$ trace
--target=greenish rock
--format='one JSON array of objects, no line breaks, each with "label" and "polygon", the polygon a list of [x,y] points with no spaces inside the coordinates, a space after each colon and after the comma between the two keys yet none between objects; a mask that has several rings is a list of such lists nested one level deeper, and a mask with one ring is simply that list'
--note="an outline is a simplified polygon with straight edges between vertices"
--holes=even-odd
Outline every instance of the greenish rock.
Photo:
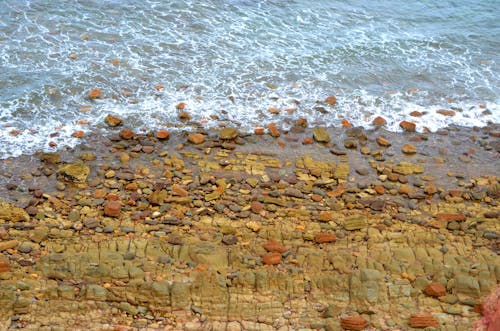
[{"label": "greenish rock", "polygon": [[461,306],[457,305],[448,305],[443,308],[443,311],[449,314],[454,315],[461,315],[462,313],[462,311]]},{"label": "greenish rock", "polygon": [[475,297],[479,297],[480,293],[480,289],[478,280],[475,278],[470,276],[464,275],[458,275],[456,278],[456,282],[455,287],[458,294],[461,294]]},{"label": "greenish rock", "polygon": [[80,183],[85,183],[90,172],[90,168],[80,161],[81,162],[70,163],[60,167],[56,173],[58,179],[69,182]]},{"label": "greenish rock", "polygon": [[118,307],[120,310],[124,311],[130,315],[136,315],[139,313],[139,309],[136,307],[127,302],[121,302]]},{"label": "greenish rock", "polygon": [[60,155],[57,153],[42,153],[40,156],[40,160],[43,162],[50,164],[58,164],[62,162],[61,159]]},{"label": "greenish rock", "polygon": [[335,169],[333,176],[336,179],[341,179],[346,180],[350,172],[350,168],[349,164],[345,163],[339,163]]},{"label": "greenish rock", "polygon": [[315,128],[313,131],[313,136],[316,141],[322,143],[327,143],[331,141],[330,137],[327,132],[325,128]]},{"label": "greenish rock", "polygon": [[228,263],[228,254],[226,250],[222,247],[214,245],[210,243],[204,242],[189,245],[189,252],[188,254],[191,260],[199,264],[203,264],[210,267],[216,268],[220,268],[227,267]]},{"label": "greenish rock", "polygon": [[70,220],[72,222],[76,222],[80,220],[80,213],[79,211],[74,209],[68,215],[68,220]]},{"label": "greenish rock", "polygon": [[342,221],[342,223],[345,229],[349,231],[357,230],[365,228],[368,224],[368,223],[365,217],[361,216],[353,216],[347,218]]},{"label": "greenish rock", "polygon": [[89,300],[104,301],[106,300],[108,293],[108,291],[103,287],[98,285],[92,284],[88,285],[87,284],[84,288],[85,298]]},{"label": "greenish rock", "polygon": [[238,137],[238,130],[234,128],[225,128],[220,131],[219,136],[220,139],[227,140],[236,139],[234,138]]},{"label": "greenish rock", "polygon": [[29,222],[30,218],[28,214],[25,210],[10,203],[6,202],[0,202],[0,219],[2,219],[6,221],[17,222],[25,222],[23,221]]},{"label": "greenish rock", "polygon": [[404,175],[416,174],[420,174],[424,172],[424,168],[416,164],[411,163],[407,162],[401,162],[393,168],[393,172],[396,173]]}]

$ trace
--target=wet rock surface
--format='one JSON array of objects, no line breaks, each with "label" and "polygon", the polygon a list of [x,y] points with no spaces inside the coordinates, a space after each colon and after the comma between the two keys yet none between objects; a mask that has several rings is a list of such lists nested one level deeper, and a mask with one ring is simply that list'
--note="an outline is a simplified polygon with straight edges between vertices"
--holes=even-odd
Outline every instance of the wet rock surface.
[{"label": "wet rock surface", "polygon": [[[48,330],[56,329],[149,330],[300,330],[409,330],[416,328],[451,330],[471,329],[474,321],[481,317],[479,307],[485,297],[495,289],[500,279],[499,153],[490,147],[498,140],[496,127],[477,129],[449,128],[446,135],[412,133],[396,134],[382,130],[368,131],[357,128],[327,128],[277,132],[272,125],[268,134],[244,135],[229,127],[214,133],[201,132],[165,135],[136,133],[119,137],[120,128],[108,137],[89,135],[78,149],[0,161],[0,326],[5,329]],[[313,143],[301,144],[308,137]]]}]

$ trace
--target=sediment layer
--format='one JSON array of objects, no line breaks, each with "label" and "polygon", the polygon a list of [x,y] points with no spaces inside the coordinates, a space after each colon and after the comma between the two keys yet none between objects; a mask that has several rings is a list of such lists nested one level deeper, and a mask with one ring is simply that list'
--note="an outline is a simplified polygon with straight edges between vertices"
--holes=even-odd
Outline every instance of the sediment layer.
[{"label": "sediment layer", "polygon": [[92,136],[76,149],[3,160],[0,181],[0,324],[5,329],[47,330],[84,329],[119,330],[139,329],[162,330],[342,330],[407,330],[418,328],[441,330],[469,330],[480,316],[482,299],[495,289],[500,279],[499,236],[499,127],[494,125],[480,129],[451,128],[435,133],[392,133],[380,129],[369,131],[358,128],[308,129],[296,124],[288,133],[272,128],[270,135],[244,135],[233,129],[185,134],[140,134],[121,128],[108,137]]}]

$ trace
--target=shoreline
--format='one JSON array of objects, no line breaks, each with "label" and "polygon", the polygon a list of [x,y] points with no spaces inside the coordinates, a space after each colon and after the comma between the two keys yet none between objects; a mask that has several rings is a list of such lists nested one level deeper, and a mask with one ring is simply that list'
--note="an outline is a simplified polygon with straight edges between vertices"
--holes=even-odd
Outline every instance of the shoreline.
[{"label": "shoreline", "polygon": [[[271,128],[264,134],[241,134],[234,128],[176,134],[161,133],[137,134],[125,126],[110,127],[110,135],[85,136],[79,146],[54,153],[42,153],[1,160],[0,203],[0,315],[9,317],[0,326],[39,329],[54,326],[82,329],[94,326],[103,329],[216,329],[244,330],[297,328],[334,330],[371,328],[381,330],[427,326],[460,330],[482,317],[477,313],[485,296],[496,288],[500,277],[494,266],[500,264],[499,148],[500,125],[492,124],[483,128],[450,127],[437,133],[389,132],[380,127],[370,131],[358,128],[309,128],[296,124],[288,133]],[[70,319],[57,319],[53,311],[64,312]]]}]

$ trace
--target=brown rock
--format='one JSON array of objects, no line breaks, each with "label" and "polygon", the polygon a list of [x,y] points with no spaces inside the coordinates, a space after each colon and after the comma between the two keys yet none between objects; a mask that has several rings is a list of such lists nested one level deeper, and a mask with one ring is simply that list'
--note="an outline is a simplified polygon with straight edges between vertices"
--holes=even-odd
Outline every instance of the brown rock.
[{"label": "brown rock", "polygon": [[118,117],[109,114],[105,117],[104,121],[108,126],[113,127],[119,126],[123,124],[123,120]]},{"label": "brown rock", "polygon": [[165,130],[158,130],[156,133],[156,137],[159,139],[168,139],[170,135],[169,131]]},{"label": "brown rock", "polygon": [[351,128],[352,126],[352,124],[346,119],[342,119],[341,123],[344,128]]},{"label": "brown rock", "polygon": [[401,121],[399,125],[404,131],[411,132],[415,132],[416,128],[416,124],[412,122],[405,121]]},{"label": "brown rock", "polygon": [[281,263],[281,259],[282,257],[280,253],[272,252],[265,254],[262,259],[262,262],[267,265],[276,265]]},{"label": "brown rock", "polygon": [[387,124],[387,122],[383,117],[379,116],[377,116],[372,122],[373,125],[376,126],[383,126]]},{"label": "brown rock", "polygon": [[128,129],[122,129],[119,134],[122,139],[129,140],[133,138],[135,134],[134,133],[132,130]]},{"label": "brown rock", "polygon": [[446,289],[442,284],[435,282],[431,282],[433,283],[428,284],[424,290],[423,290],[426,295],[433,297],[440,297],[446,295]]},{"label": "brown rock", "polygon": [[424,114],[422,112],[416,111],[412,111],[409,115],[413,117],[422,117]]},{"label": "brown rock", "polygon": [[205,140],[205,136],[202,134],[197,133],[193,133],[188,135],[188,141],[192,143],[193,144],[197,145],[203,143]]},{"label": "brown rock", "polygon": [[429,314],[411,314],[410,316],[409,323],[410,327],[417,328],[435,327],[439,326],[439,323],[436,318]]},{"label": "brown rock", "polygon": [[257,127],[255,128],[254,129],[254,134],[259,135],[263,135],[265,130],[264,127]]},{"label": "brown rock", "polygon": [[179,113],[178,116],[180,120],[189,120],[193,117],[188,113],[189,112],[183,111]]},{"label": "brown rock", "polygon": [[272,107],[268,109],[268,112],[272,114],[278,114],[280,113],[280,109]]},{"label": "brown rock", "polygon": [[253,213],[258,214],[262,211],[264,207],[263,206],[259,201],[252,201],[251,205],[251,209]]},{"label": "brown rock", "polygon": [[0,256],[0,273],[10,272],[10,264],[8,260],[9,259]]},{"label": "brown rock", "polygon": [[186,105],[186,104],[182,102],[176,105],[176,109],[182,110],[185,109]]},{"label": "brown rock", "polygon": [[435,184],[433,183],[428,183],[424,188],[424,193],[431,195],[436,193],[437,192],[437,188]]},{"label": "brown rock", "polygon": [[279,137],[281,135],[278,129],[277,128],[275,123],[270,123],[272,124],[267,125],[267,128],[271,136],[277,138],[275,137]]},{"label": "brown rock", "polygon": [[302,142],[303,145],[314,144],[314,142],[313,138],[309,137],[305,137]]},{"label": "brown rock", "polygon": [[308,122],[306,118],[299,118],[295,123],[296,126],[306,128],[308,126]]},{"label": "brown rock", "polygon": [[97,99],[102,97],[102,90],[100,89],[91,89],[93,90],[89,91],[88,96],[89,99]]},{"label": "brown rock", "polygon": [[375,184],[374,189],[377,193],[377,194],[382,195],[385,193],[385,188],[381,185],[376,185]]},{"label": "brown rock", "polygon": [[333,221],[333,214],[331,212],[327,211],[321,211],[318,216],[318,220],[324,222],[328,222]]},{"label": "brown rock", "polygon": [[280,254],[285,252],[287,249],[284,245],[279,242],[275,240],[270,240],[264,244],[263,247],[269,252],[280,253]]},{"label": "brown rock", "polygon": [[387,147],[391,146],[390,140],[389,142],[386,138],[385,138],[381,136],[378,136],[376,140],[379,145],[383,147]]},{"label": "brown rock", "polygon": [[165,88],[164,85],[160,84],[157,84],[153,87],[158,91],[160,91],[164,89]]},{"label": "brown rock", "polygon": [[188,197],[189,196],[189,192],[185,189],[179,185],[175,184],[172,187],[172,194],[178,196],[184,197]]},{"label": "brown rock", "polygon": [[414,145],[410,144],[407,143],[402,146],[402,152],[406,154],[415,154],[417,152],[417,148]]},{"label": "brown rock", "polygon": [[367,320],[359,316],[358,317],[354,316],[348,316],[346,317],[342,317],[341,320],[341,327],[345,330],[350,330],[359,331],[365,329],[368,324]]},{"label": "brown rock", "polygon": [[7,241],[4,241],[0,242],[0,252],[17,247],[17,245],[20,243],[16,240],[11,240]]},{"label": "brown rock", "polygon": [[234,128],[225,128],[221,130],[219,134],[219,138],[223,140],[230,140],[234,139],[238,137],[238,130]]},{"label": "brown rock", "polygon": [[335,96],[328,96],[324,101],[324,103],[329,104],[327,105],[334,106],[337,102],[337,100]]},{"label": "brown rock", "polygon": [[464,214],[456,213],[439,213],[433,216],[440,221],[445,221],[450,222],[455,221],[459,222],[460,221],[465,221],[468,219],[467,218]]},{"label": "brown rock", "polygon": [[106,216],[115,217],[119,216],[121,211],[121,204],[119,201],[111,200],[113,201],[108,201],[104,208],[104,213]]},{"label": "brown rock", "polygon": [[81,130],[73,132],[71,136],[75,138],[83,138],[85,135],[86,134],[82,131]]},{"label": "brown rock", "polygon": [[445,109],[440,109],[435,112],[444,116],[455,116],[456,113],[454,111]]},{"label": "brown rock", "polygon": [[328,233],[318,233],[315,237],[314,239],[316,243],[320,244],[323,243],[327,243],[334,242],[338,239],[337,238],[335,235],[336,234]]}]

